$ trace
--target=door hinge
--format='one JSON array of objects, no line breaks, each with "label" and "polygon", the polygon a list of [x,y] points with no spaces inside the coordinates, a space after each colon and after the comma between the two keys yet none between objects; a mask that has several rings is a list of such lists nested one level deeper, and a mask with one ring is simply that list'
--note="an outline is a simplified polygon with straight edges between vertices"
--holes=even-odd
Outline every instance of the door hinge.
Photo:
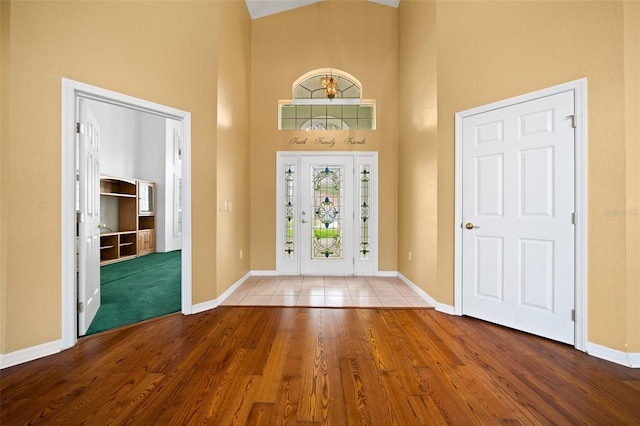
[{"label": "door hinge", "polygon": [[77,223],[83,223],[84,221],[84,216],[83,212],[79,211],[77,211],[76,214],[76,219]]},{"label": "door hinge", "polygon": [[572,224],[575,225],[576,223],[576,213],[574,213],[576,212],[572,213]]},{"label": "door hinge", "polygon": [[80,134],[83,133],[84,133],[84,125],[82,123],[78,122],[76,124],[76,133]]},{"label": "door hinge", "polygon": [[574,113],[573,115],[567,116],[567,118],[571,118],[572,126],[572,128],[576,128],[577,126],[577,117]]},{"label": "door hinge", "polygon": [[78,313],[83,313],[85,309],[84,303],[82,302],[78,302],[78,304],[77,309]]},{"label": "door hinge", "polygon": [[571,319],[574,323],[576,319],[576,316],[575,309],[572,309],[571,314]]}]

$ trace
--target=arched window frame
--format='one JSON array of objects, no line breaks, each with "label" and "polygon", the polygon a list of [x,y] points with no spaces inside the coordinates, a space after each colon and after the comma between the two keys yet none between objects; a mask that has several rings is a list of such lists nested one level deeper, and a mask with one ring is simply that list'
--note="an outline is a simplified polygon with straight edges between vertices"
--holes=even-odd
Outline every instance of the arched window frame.
[{"label": "arched window frame", "polygon": [[[376,107],[375,100],[361,99],[362,86],[359,80],[352,75],[341,70],[335,69],[323,68],[310,71],[297,79],[292,85],[292,100],[279,100],[278,113],[278,130],[347,130],[351,129],[370,130],[376,130]],[[330,75],[337,79],[339,91],[335,98],[331,99],[326,98],[319,80]]]}]

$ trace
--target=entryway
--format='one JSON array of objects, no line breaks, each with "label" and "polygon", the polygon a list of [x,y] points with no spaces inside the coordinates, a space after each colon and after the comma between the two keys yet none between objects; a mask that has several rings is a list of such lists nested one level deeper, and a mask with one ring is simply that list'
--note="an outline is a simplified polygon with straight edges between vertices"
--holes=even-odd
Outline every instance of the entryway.
[{"label": "entryway", "polygon": [[397,308],[434,308],[418,294],[407,284],[397,277],[331,276],[252,276],[239,287],[220,304],[224,306],[294,306],[317,307],[356,307],[365,308],[374,307]]},{"label": "entryway", "polygon": [[338,276],[361,275],[374,275],[377,269],[377,153],[345,153],[307,152],[303,153],[279,152],[277,156],[277,225],[277,274],[282,275],[334,275]]},{"label": "entryway", "polygon": [[585,81],[580,81],[461,113],[456,115],[457,170],[458,184],[456,191],[457,208],[456,307],[459,313],[577,346],[583,331],[575,323],[576,316],[582,313],[584,287],[578,259],[582,257],[586,249],[581,239],[586,211],[581,183],[586,180],[586,168],[582,161],[586,115],[582,113]]}]

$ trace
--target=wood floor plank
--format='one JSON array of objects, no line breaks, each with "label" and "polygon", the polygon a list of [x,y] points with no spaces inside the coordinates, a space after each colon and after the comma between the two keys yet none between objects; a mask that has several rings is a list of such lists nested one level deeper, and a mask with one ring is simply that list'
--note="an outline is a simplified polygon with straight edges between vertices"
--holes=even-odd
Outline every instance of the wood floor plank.
[{"label": "wood floor plank", "polygon": [[287,331],[281,331],[276,335],[274,343],[268,357],[266,365],[263,371],[263,378],[256,393],[255,402],[275,403],[277,399],[280,388],[282,378],[284,374],[285,365],[287,357],[287,353],[292,343],[292,333]]},{"label": "wood floor plank", "polygon": [[302,389],[309,390],[306,392],[302,392],[298,403],[297,416],[297,421],[310,422],[320,421],[321,417],[321,385],[320,381],[322,353],[323,351],[323,339],[321,325],[322,310],[316,310],[311,312],[307,315],[306,328],[302,342],[304,347],[301,364],[302,370],[300,374]]},{"label": "wood floor plank", "polygon": [[[342,384],[342,377],[340,373],[340,362],[337,347],[340,343],[340,339],[333,337],[328,337],[324,339],[324,350],[322,355],[321,368],[321,422],[324,424],[337,424],[336,419],[343,419],[348,424],[353,424],[352,420],[347,415],[345,408],[345,401]],[[331,314],[335,311],[328,311]]]},{"label": "wood floor plank", "polygon": [[301,388],[300,384],[301,380],[299,376],[293,377],[283,377],[280,383],[280,390],[275,404],[275,408],[269,422],[265,423],[267,425],[301,424],[296,421],[298,402],[300,398]]},{"label": "wood floor plank", "polygon": [[440,424],[466,425],[477,424],[640,424],[640,371],[588,356],[569,346],[469,318],[445,315],[430,309],[388,309],[223,307],[191,316],[174,315],[81,339],[75,347],[51,356],[0,371],[0,424],[9,426],[31,424],[116,424],[120,425],[185,424],[397,425]]}]

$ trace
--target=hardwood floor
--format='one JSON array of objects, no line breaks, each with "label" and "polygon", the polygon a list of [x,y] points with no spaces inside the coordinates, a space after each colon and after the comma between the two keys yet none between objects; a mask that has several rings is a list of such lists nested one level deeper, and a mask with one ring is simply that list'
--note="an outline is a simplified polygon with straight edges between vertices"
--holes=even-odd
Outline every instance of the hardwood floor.
[{"label": "hardwood floor", "polygon": [[568,346],[468,318],[449,316],[430,309],[354,309],[247,307],[223,307],[188,317],[176,314],[129,327],[84,338],[73,348],[58,354],[1,371],[0,423],[4,426],[30,424],[134,424],[138,425],[231,424],[332,424],[336,425],[493,424],[640,424],[640,370],[627,368],[591,357]]}]

